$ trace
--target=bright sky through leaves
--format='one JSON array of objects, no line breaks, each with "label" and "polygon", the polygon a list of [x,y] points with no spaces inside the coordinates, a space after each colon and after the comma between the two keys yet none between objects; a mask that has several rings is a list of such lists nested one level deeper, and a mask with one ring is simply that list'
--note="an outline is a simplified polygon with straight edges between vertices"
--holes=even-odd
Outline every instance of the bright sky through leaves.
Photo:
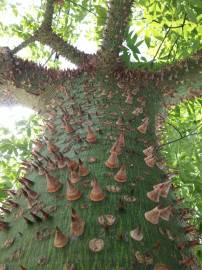
[{"label": "bright sky through leaves", "polygon": [[15,133],[15,123],[20,120],[25,120],[29,118],[34,112],[34,111],[28,108],[26,108],[20,105],[17,105],[13,106],[0,106],[0,127],[5,127],[9,129],[12,133]]}]

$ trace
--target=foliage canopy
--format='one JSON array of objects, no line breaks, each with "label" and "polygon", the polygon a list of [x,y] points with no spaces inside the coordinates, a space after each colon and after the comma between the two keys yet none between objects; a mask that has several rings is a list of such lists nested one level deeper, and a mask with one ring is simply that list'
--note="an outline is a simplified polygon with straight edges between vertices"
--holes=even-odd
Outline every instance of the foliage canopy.
[{"label": "foliage canopy", "polygon": [[[127,66],[145,66],[145,62],[158,63],[171,63],[177,60],[186,58],[196,52],[201,48],[202,32],[202,2],[199,0],[186,0],[182,1],[170,0],[157,1],[149,0],[139,0],[134,2],[132,16],[128,30],[125,33],[125,41],[122,47],[122,57]],[[75,45],[79,38],[84,37],[91,41],[95,41],[99,50],[101,44],[102,36],[107,16],[107,12],[108,6],[107,1],[103,0],[90,1],[86,0],[78,1],[63,1],[62,5],[55,5],[55,10],[53,24],[53,30],[66,41]],[[0,10],[2,15],[0,21],[0,33],[1,37],[9,37],[16,38],[15,43],[29,38],[39,28],[43,18],[46,1],[35,1],[25,6],[25,2],[11,1],[3,0],[0,5]],[[29,58],[42,63],[49,66],[59,66],[61,61],[55,51],[36,42],[30,44]],[[5,17],[7,13],[15,17],[15,19],[5,21]]]}]

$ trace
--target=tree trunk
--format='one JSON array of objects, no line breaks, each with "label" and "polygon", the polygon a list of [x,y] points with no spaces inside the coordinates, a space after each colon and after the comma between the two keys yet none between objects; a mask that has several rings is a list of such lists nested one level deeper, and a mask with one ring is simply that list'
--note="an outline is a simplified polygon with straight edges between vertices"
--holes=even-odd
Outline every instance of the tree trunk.
[{"label": "tree trunk", "polygon": [[[21,178],[22,188],[14,195],[10,194],[4,205],[4,214],[0,222],[0,241],[1,245],[0,262],[7,270],[22,269],[33,270],[41,268],[49,270],[55,269],[98,270],[130,270],[134,269],[169,270],[198,269],[191,248],[195,243],[194,232],[187,222],[190,216],[189,210],[180,205],[180,199],[175,197],[175,191],[171,183],[171,176],[159,156],[155,132],[156,118],[159,111],[161,99],[161,92],[153,80],[147,80],[143,78],[137,82],[134,79],[124,83],[113,76],[98,72],[92,75],[85,73],[77,77],[70,83],[61,84],[55,92],[55,96],[47,107],[45,132],[36,146],[33,150],[34,159],[23,164],[27,167],[26,179]],[[10,213],[6,213],[5,207]],[[49,177],[54,175],[55,179]]]}]

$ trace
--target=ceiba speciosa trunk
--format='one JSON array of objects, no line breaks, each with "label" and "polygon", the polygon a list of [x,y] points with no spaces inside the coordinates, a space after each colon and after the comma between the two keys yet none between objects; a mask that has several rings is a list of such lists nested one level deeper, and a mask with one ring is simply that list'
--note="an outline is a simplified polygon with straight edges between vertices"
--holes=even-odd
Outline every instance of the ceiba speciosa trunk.
[{"label": "ceiba speciosa trunk", "polygon": [[20,179],[21,187],[17,193],[11,193],[1,209],[3,214],[0,221],[0,241],[1,245],[0,258],[1,269],[15,270],[20,269],[33,270],[37,269],[58,270],[68,269],[85,270],[130,270],[134,269],[143,270],[172,270],[197,269],[197,264],[191,248],[198,244],[196,229],[189,227],[190,210],[185,208],[175,193],[175,189],[172,183],[172,176],[159,155],[155,131],[156,117],[160,107],[161,93],[154,81],[130,82],[120,83],[114,77],[97,73],[93,75],[84,74],[75,79],[70,86],[63,84],[59,89],[55,89],[55,96],[47,107],[47,112],[45,116],[46,127],[43,135],[37,140],[32,152],[34,158],[26,163],[27,171],[25,178]]}]

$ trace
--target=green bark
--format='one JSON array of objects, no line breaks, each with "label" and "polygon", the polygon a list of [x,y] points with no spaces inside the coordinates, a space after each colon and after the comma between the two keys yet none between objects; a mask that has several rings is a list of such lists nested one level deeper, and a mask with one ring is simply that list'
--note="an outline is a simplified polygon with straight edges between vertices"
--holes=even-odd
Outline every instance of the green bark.
[{"label": "green bark", "polygon": [[112,66],[110,67],[115,66],[118,61],[119,63],[119,53],[123,43],[124,39],[125,32],[127,28],[128,22],[130,21],[131,17],[132,10],[132,6],[134,2],[133,0],[110,0],[108,3],[109,7],[107,16],[106,23],[103,34],[103,38],[101,50],[100,54],[101,56],[102,63]]},{"label": "green bark", "polygon": [[58,71],[54,69],[48,69],[30,61],[24,60],[14,56],[11,50],[7,47],[2,47],[4,48],[0,48],[0,103],[4,103],[8,102],[8,97],[11,99],[10,102],[15,103],[17,102],[24,105],[39,111],[44,109],[44,104],[48,101],[44,100],[48,88],[48,92],[55,92],[55,88],[56,88],[64,81],[68,82],[70,77],[74,77],[79,72],[70,70],[62,71]]},{"label": "green bark", "polygon": [[[189,258],[193,255],[189,245],[190,236],[184,234],[183,228],[188,225],[179,217],[184,205],[177,204],[173,188],[172,187],[166,199],[161,197],[159,203],[151,201],[147,196],[147,192],[152,191],[154,185],[168,180],[168,174],[156,165],[152,168],[147,166],[144,160],[143,150],[149,146],[158,144],[155,134],[155,118],[159,110],[161,99],[161,94],[153,80],[134,82],[122,84],[113,78],[99,73],[95,75],[81,75],[71,83],[59,87],[60,91],[55,91],[55,96],[50,103],[48,110],[51,114],[55,114],[54,119],[49,122],[54,125],[55,130],[45,129],[45,136],[58,147],[63,156],[77,161],[81,159],[86,167],[90,170],[90,174],[79,181],[76,186],[82,193],[82,197],[74,202],[68,202],[66,198],[67,180],[70,176],[70,171],[67,167],[60,169],[56,166],[55,170],[47,169],[50,174],[56,177],[62,184],[62,188],[54,193],[47,192],[46,178],[38,173],[37,169],[28,169],[26,177],[35,183],[30,188],[39,194],[32,209],[28,208],[27,201],[20,190],[13,199],[20,206],[12,209],[10,214],[6,214],[0,219],[9,223],[8,228],[0,232],[0,263],[6,266],[8,270],[21,269],[20,265],[29,270],[33,270],[41,268],[49,270],[56,269],[62,270],[65,264],[69,265],[73,264],[76,270],[121,270],[125,269],[152,270],[159,264],[167,265],[167,270],[182,270],[192,268],[179,263],[184,257]],[[165,207],[171,204],[173,208],[169,222],[160,218],[158,224],[154,225],[145,219],[144,214],[158,205]],[[109,157],[111,148],[122,131],[125,135],[125,144],[120,155],[118,155],[119,164],[118,168],[112,169],[107,168],[105,163]],[[70,227],[72,206],[85,222],[85,229],[83,235],[76,237],[71,234]],[[105,200],[98,202],[90,201],[91,181],[96,178],[105,194]],[[70,240],[65,247],[60,249],[53,247],[56,225]],[[105,214],[111,214],[116,218],[116,222],[108,229],[102,227],[98,222],[98,217]],[[115,181],[114,176],[122,164],[126,164],[127,180],[124,184]],[[94,252],[89,249],[89,241],[95,238],[104,240],[104,248],[99,252]],[[70,116],[70,122],[75,131],[69,134],[65,131],[61,120],[65,109]],[[140,226],[144,238],[140,242],[131,238],[130,232]],[[96,135],[96,143],[90,143],[86,141],[87,127],[92,124],[92,129]],[[137,129],[145,117],[149,117],[149,125],[145,134],[140,133]],[[140,97],[144,97],[145,103],[142,114],[135,116],[131,113],[140,105]],[[46,213],[51,206],[57,206],[56,211],[50,213],[51,217],[46,220],[39,209],[42,208]],[[42,139],[44,146],[40,152],[44,157],[48,157],[54,160],[54,155],[48,152],[43,138]],[[107,185],[115,185],[121,188],[121,192],[113,193],[106,191]],[[37,223],[30,214],[31,210],[43,220]],[[138,250],[143,255],[144,261],[138,261],[135,255]],[[39,240],[39,234],[44,231],[49,235],[44,240]],[[9,247],[4,246],[6,240],[14,238],[14,243]],[[125,195],[137,198],[135,202],[127,202]],[[31,220],[34,224],[29,225],[23,220],[23,215]],[[38,264],[42,257],[47,258],[48,262],[43,265]],[[132,97],[132,105],[126,102],[129,92]],[[186,241],[186,246],[180,250],[178,244]],[[96,163],[88,162],[91,157],[96,157]],[[47,160],[42,160],[43,166],[47,168]],[[124,122],[117,126],[117,119]],[[13,208],[5,204],[6,209]],[[154,153],[159,161],[158,153]]]}]

